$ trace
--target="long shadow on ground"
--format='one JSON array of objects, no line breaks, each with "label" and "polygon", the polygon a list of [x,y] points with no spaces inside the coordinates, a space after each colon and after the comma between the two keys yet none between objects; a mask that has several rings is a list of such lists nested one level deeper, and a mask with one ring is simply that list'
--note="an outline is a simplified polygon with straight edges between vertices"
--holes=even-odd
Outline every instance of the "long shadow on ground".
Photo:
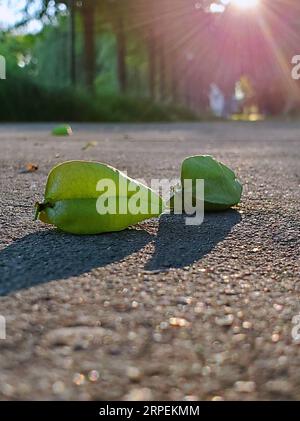
[{"label": "long shadow on ground", "polygon": [[54,280],[64,279],[88,272],[92,269],[101,267],[121,260],[144,247],[148,243],[154,240],[155,249],[152,257],[144,269],[152,271],[156,270],[163,271],[169,268],[180,268],[194,263],[213,250],[214,247],[228,235],[234,226],[240,222],[241,218],[239,213],[233,210],[227,212],[207,214],[202,225],[198,226],[186,226],[184,215],[172,215],[166,214],[161,216],[157,236],[154,237],[143,230],[127,230],[117,233],[113,233],[96,236],[75,236],[61,233],[54,229],[30,234],[18,240],[0,252],[0,296],[4,296],[10,293]]},{"label": "long shadow on ground", "polygon": [[204,222],[199,226],[187,226],[185,223],[185,215],[171,215],[165,214],[161,216],[158,233],[155,240],[155,250],[151,259],[147,264],[145,269],[150,271],[159,270],[163,271],[169,268],[179,268],[190,265],[197,261],[212,251],[217,244],[226,238],[231,231],[233,227],[241,221],[241,216],[236,210],[229,210],[225,212],[211,213],[205,215]]},{"label": "long shadow on ground", "polygon": [[18,240],[0,252],[0,297],[16,291],[50,281],[67,278],[85,273],[91,270],[122,259],[142,248],[154,238],[145,231],[132,229],[116,233],[93,236],[75,236],[61,233],[55,230],[49,230],[30,234]]}]

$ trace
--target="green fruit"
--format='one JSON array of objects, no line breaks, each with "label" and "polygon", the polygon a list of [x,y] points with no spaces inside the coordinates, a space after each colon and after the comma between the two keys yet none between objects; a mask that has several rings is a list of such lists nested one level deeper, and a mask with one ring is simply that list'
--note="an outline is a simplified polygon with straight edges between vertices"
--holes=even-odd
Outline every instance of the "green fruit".
[{"label": "green fruit", "polygon": [[72,128],[68,125],[62,125],[55,127],[52,131],[52,135],[57,136],[67,136],[72,135]]},{"label": "green fruit", "polygon": [[[36,205],[36,217],[45,223],[52,224],[66,232],[76,234],[97,234],[106,232],[121,231],[129,226],[158,215],[164,211],[164,205],[161,197],[148,187],[128,177],[123,173],[112,167],[101,163],[84,161],[69,161],[54,167],[49,174],[46,186],[44,203]],[[108,209],[109,202],[113,206]]]},{"label": "green fruit", "polygon": [[[195,183],[197,179],[204,179],[204,209],[207,211],[219,211],[227,209],[239,203],[242,193],[242,186],[236,177],[233,171],[222,163],[207,155],[201,156],[193,156],[185,159],[182,164],[181,173],[181,182],[183,187],[184,180],[192,180],[192,193],[193,205],[196,199],[195,195],[196,187]],[[172,209],[174,206],[174,195],[170,200],[169,204]],[[181,188],[175,195],[184,193]]]}]

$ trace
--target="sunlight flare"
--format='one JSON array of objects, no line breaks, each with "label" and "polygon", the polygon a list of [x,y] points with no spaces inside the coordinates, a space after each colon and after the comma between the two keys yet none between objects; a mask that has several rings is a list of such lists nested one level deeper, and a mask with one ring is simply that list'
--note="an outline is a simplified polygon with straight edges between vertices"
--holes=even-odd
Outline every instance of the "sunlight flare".
[{"label": "sunlight flare", "polygon": [[251,9],[255,8],[259,6],[260,0],[232,0],[232,4],[237,7],[241,9]]}]

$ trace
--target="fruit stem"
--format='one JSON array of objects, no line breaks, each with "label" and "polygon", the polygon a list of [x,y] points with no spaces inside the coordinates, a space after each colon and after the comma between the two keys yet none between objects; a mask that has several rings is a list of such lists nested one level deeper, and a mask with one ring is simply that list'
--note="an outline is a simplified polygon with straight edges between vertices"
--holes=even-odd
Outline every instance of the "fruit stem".
[{"label": "fruit stem", "polygon": [[38,218],[40,213],[46,209],[47,207],[51,207],[51,204],[48,202],[41,203],[37,202],[36,201],[35,208],[36,208],[34,220],[35,222]]}]

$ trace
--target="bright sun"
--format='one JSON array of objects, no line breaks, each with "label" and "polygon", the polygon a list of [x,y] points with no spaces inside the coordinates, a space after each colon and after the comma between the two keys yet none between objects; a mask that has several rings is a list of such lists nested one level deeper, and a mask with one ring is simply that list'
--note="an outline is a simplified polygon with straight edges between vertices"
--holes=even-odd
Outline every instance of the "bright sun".
[{"label": "bright sun", "polygon": [[259,5],[259,1],[261,0],[231,0],[232,4],[237,7],[241,9],[249,9],[257,7]]}]

